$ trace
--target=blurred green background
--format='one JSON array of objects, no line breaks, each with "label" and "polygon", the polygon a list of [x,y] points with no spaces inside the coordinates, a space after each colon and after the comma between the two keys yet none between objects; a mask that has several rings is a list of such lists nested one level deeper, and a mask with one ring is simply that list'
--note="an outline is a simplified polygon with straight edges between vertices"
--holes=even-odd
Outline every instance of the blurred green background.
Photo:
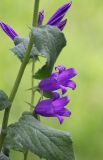
[{"label": "blurred green background", "polygon": [[[72,110],[72,116],[64,121],[63,125],[60,125],[56,119],[50,118],[41,118],[42,122],[49,125],[49,126],[70,132],[72,136],[74,144],[76,159],[79,160],[103,160],[103,142],[102,138],[103,134],[103,74],[103,1],[101,0],[83,0],[81,1],[77,0],[73,0],[73,4],[69,12],[66,17],[68,17],[68,23],[65,28],[64,32],[68,41],[67,47],[63,51],[59,58],[58,57],[57,65],[62,63],[68,67],[75,67],[78,71],[78,75],[75,79],[78,88],[74,91],[69,90],[69,94],[71,98],[71,102],[68,107]],[[16,1],[12,0],[4,0],[0,2],[0,20],[1,20],[9,24],[22,36],[27,36],[29,32],[28,26],[31,26],[33,6],[33,0],[20,0]],[[0,30],[0,88],[7,92],[9,95],[20,66],[19,60],[11,53],[9,49],[13,46],[13,42]],[[24,110],[29,110],[28,105],[23,101],[30,101],[30,92],[27,92],[26,89],[30,88],[31,78],[31,65],[28,65],[24,75],[16,97],[13,106],[10,117],[10,123],[16,121]],[[57,1],[53,0],[41,0],[40,7],[45,9],[45,24],[48,19],[58,7],[67,2],[67,0],[61,0]],[[11,160],[23,159],[22,153],[12,152],[11,155]],[[38,160],[38,158],[33,155],[29,154],[28,160]],[[0,113],[0,122],[1,124],[3,114],[4,113]]]}]

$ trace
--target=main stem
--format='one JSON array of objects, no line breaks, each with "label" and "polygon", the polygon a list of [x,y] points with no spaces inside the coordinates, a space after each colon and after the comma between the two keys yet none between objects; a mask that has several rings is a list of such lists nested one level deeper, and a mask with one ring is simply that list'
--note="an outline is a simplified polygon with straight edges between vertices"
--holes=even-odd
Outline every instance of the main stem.
[{"label": "main stem", "polygon": [[[33,106],[34,102],[34,99],[35,93],[33,89],[34,85],[34,80],[33,76],[35,72],[35,60],[33,57],[32,66],[32,71],[31,75],[32,73],[31,77],[32,75],[31,80],[31,89],[32,87],[31,96],[31,103]],[[34,8],[34,15],[37,15],[32,17],[35,17],[33,19],[32,26],[37,27],[38,27],[38,9],[39,7],[35,7],[34,5],[35,10]],[[28,156],[28,151],[26,151],[26,153],[24,155],[24,160],[27,160]],[[30,108],[31,112],[33,111],[32,105]],[[37,5],[39,6],[39,0],[38,0],[38,4]],[[36,5],[36,4],[35,3],[35,5]]]},{"label": "main stem", "polygon": [[[27,50],[25,54],[24,60],[23,61],[20,67],[16,80],[14,84],[13,88],[9,97],[10,103],[11,101],[11,106],[9,108],[5,109],[4,115],[3,119],[1,132],[0,139],[0,153],[3,146],[4,141],[6,136],[6,131],[8,123],[9,116],[12,104],[16,95],[17,91],[19,86],[24,72],[27,64],[28,64],[29,60],[29,57],[32,49],[33,43],[33,37],[31,32],[31,34],[30,39]],[[32,25],[33,27],[36,26],[37,28],[38,18],[39,2],[41,0],[35,0],[34,4],[33,21]]]}]

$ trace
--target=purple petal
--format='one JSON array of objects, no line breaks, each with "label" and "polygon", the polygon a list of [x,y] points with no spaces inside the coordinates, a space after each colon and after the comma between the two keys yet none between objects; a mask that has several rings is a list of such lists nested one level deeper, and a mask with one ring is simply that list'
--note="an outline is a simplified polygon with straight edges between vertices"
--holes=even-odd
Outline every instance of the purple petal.
[{"label": "purple petal", "polygon": [[70,80],[69,79],[67,83],[65,83],[65,86],[73,89],[73,91],[76,87],[76,83],[74,81]]},{"label": "purple petal", "polygon": [[43,10],[39,12],[38,21],[38,26],[41,26],[43,22],[44,18],[44,10]]},{"label": "purple petal", "polygon": [[14,28],[12,28],[8,25],[4,23],[1,21],[0,22],[0,26],[7,35],[13,40],[16,38],[14,37],[20,36],[12,29]]},{"label": "purple petal", "polygon": [[68,2],[68,3],[60,7],[53,15],[49,20],[47,23],[47,24],[52,25],[57,25],[57,23],[59,23],[63,18],[67,12],[70,7],[72,3],[73,2]]},{"label": "purple petal", "polygon": [[58,89],[58,84],[56,79],[55,78],[56,73],[55,75],[55,73],[53,74],[48,78],[41,81],[40,80],[39,86],[41,90],[46,91],[52,91]]},{"label": "purple petal", "polygon": [[64,120],[64,117],[62,116],[57,115],[58,121],[59,119],[60,124],[62,124]]},{"label": "purple petal", "polygon": [[58,23],[57,27],[62,31],[64,28],[67,22],[67,19],[64,20]]},{"label": "purple petal", "polygon": [[59,83],[62,84],[64,80],[65,81],[66,81],[72,78],[77,75],[77,70],[76,72],[75,68],[70,68],[65,70],[60,74],[59,75],[59,76],[58,80],[59,78]]},{"label": "purple petal", "polygon": [[64,117],[70,117],[71,115],[71,111],[65,108],[64,108],[59,112],[60,113],[55,116],[58,118],[58,119],[61,125],[63,123],[64,119]]},{"label": "purple petal", "polygon": [[58,17],[54,19],[53,19],[51,23],[47,23],[48,25],[57,26],[59,24],[57,23],[61,23],[59,22],[63,19],[64,15],[62,15]]},{"label": "purple petal", "polygon": [[60,98],[52,102],[52,105],[56,108],[54,109],[59,110],[65,106],[70,102],[70,98],[67,96]]},{"label": "purple petal", "polygon": [[59,115],[65,116],[66,117],[70,117],[71,113],[71,111],[66,108],[62,108],[64,109],[60,110]]},{"label": "purple petal", "polygon": [[57,110],[56,109],[55,114],[61,116],[70,117],[71,113],[71,111],[66,108],[61,108],[63,109]]},{"label": "purple petal", "polygon": [[62,94],[65,94],[67,91],[67,87],[66,87],[62,85],[60,85],[61,91],[62,89]]},{"label": "purple petal", "polygon": [[50,99],[45,99],[47,100],[43,100],[38,103],[35,108],[35,111],[36,113],[46,117],[53,116],[54,110],[52,106],[52,101],[54,100]]}]

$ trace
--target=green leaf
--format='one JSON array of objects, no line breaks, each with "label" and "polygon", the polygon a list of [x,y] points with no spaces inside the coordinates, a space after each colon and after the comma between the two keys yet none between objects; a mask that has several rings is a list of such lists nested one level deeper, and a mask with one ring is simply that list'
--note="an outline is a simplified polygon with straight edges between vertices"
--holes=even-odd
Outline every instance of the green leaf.
[{"label": "green leaf", "polygon": [[8,98],[8,97],[4,91],[0,90],[0,111],[9,107],[11,104]]},{"label": "green leaf", "polygon": [[69,133],[57,130],[49,127],[41,123],[32,116],[31,113],[24,113],[18,122],[12,125],[8,128],[7,136],[6,139],[5,144],[8,149],[12,149],[24,152],[24,153],[28,150],[29,150],[35,154],[37,154],[40,158],[44,158],[48,160],[75,160],[72,146],[72,142]]},{"label": "green leaf", "polygon": [[10,160],[9,157],[7,157],[2,151],[0,154],[0,160]]},{"label": "green leaf", "polygon": [[[14,40],[15,45],[14,48],[11,49],[12,52],[16,55],[17,55],[18,58],[22,61],[23,61],[24,57],[25,54],[29,43],[29,38],[26,38],[16,37]],[[37,55],[39,55],[39,53],[37,49],[33,46],[30,56],[31,60],[33,58],[37,58]]]},{"label": "green leaf", "polygon": [[33,28],[33,34],[35,47],[37,48],[38,52],[44,55],[47,59],[47,61],[45,65],[35,74],[35,78],[38,79],[43,79],[47,77],[51,74],[54,64],[56,61],[61,51],[64,47],[66,44],[66,40],[64,36],[63,32],[62,32],[56,27],[51,26],[47,25],[46,26],[42,26],[38,28]]},{"label": "green leaf", "polygon": [[[38,58],[38,56],[43,56],[47,58],[47,61],[45,65],[36,73],[34,77],[37,79],[43,79],[47,77],[51,74],[54,64],[56,61],[61,51],[64,47],[66,44],[66,40],[64,36],[63,32],[62,32],[56,27],[51,26],[47,25],[46,26],[42,26],[37,28],[33,28],[32,32],[33,36],[33,40],[34,44],[30,55],[31,60],[33,58]],[[13,52],[22,62],[25,54],[28,46],[29,40],[29,38],[24,38],[18,37],[14,39],[15,47],[10,50]]]}]

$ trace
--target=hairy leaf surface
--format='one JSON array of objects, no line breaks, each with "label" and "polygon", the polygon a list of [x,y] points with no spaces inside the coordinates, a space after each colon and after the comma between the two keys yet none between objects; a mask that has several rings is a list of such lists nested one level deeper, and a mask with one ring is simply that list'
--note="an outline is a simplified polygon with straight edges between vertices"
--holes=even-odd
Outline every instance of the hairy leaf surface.
[{"label": "hairy leaf surface", "polygon": [[[16,56],[22,61],[23,61],[26,51],[28,47],[29,42],[29,38],[26,38],[16,37],[14,41],[15,45],[15,47],[10,50],[14,53],[15,53]],[[38,54],[39,56],[39,53],[37,49],[35,49],[37,48],[33,46],[32,50],[30,54],[30,58],[33,59],[31,58],[36,58],[37,56]]]},{"label": "hairy leaf surface", "polygon": [[10,160],[9,157],[7,157],[2,151],[0,154],[0,160]]},{"label": "hairy leaf surface", "polygon": [[32,116],[31,113],[24,113],[18,122],[14,124],[9,127],[8,132],[6,139],[5,144],[8,149],[12,149],[20,151],[25,152],[28,150],[29,150],[35,154],[37,154],[40,158],[44,158],[48,160],[74,160],[74,155],[72,146],[72,142],[69,133],[57,130],[49,127],[41,123]]},{"label": "hairy leaf surface", "polygon": [[[64,47],[66,44],[66,40],[64,36],[63,32],[62,32],[56,27],[51,26],[47,25],[46,26],[42,26],[37,28],[33,28],[32,30],[33,38],[33,46],[32,50],[30,54],[30,58],[37,58],[37,56],[43,56],[47,58],[47,61],[45,65],[36,73],[34,77],[37,79],[43,79],[47,77],[51,74],[53,67],[61,51]],[[10,50],[13,52],[22,62],[24,58],[29,42],[29,38],[26,38],[16,37],[14,41],[15,45],[15,47]]]},{"label": "hairy leaf surface", "polygon": [[39,53],[43,54],[47,59],[47,61],[45,65],[35,74],[35,78],[39,79],[43,79],[47,77],[51,74],[53,67],[61,51],[64,47],[66,44],[66,42],[63,32],[61,32],[57,27],[53,27],[48,25],[47,26],[43,26],[39,28],[34,28],[33,31],[34,39],[34,43]]},{"label": "hairy leaf surface", "polygon": [[8,98],[8,97],[4,91],[0,90],[0,111],[9,107],[11,103],[10,102]]}]

